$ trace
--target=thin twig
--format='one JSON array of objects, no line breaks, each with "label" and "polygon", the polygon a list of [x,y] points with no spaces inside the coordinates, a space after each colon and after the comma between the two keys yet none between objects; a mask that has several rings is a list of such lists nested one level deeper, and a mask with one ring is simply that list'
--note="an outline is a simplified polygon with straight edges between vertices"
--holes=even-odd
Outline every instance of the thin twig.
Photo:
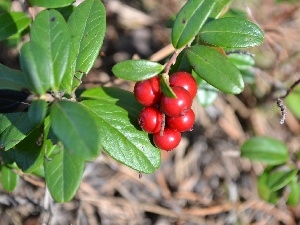
[{"label": "thin twig", "polygon": [[165,67],[165,73],[168,74],[169,74],[170,67],[176,63],[176,60],[181,51],[183,51],[184,48],[180,48],[182,49],[177,49],[174,53],[171,58],[167,63]]},{"label": "thin twig", "polygon": [[280,120],[280,124],[284,124],[286,117],[287,112],[286,107],[283,103],[283,100],[293,91],[296,86],[300,84],[300,79],[299,79],[295,82],[294,82],[292,86],[287,90],[286,94],[282,96],[277,99],[277,104],[281,111],[281,115],[282,115]]},{"label": "thin twig", "polygon": [[282,98],[282,100],[286,98],[293,90],[296,86],[300,84],[300,79],[296,80],[298,81],[295,81],[293,85],[287,90],[286,94],[280,97],[281,100]]}]

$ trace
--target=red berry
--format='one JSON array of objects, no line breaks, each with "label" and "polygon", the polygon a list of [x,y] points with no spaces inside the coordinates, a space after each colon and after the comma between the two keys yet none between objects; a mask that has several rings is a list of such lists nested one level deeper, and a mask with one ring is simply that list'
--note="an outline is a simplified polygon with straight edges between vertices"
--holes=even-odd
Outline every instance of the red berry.
[{"label": "red berry", "polygon": [[167,151],[171,151],[172,150],[178,146],[181,140],[181,133],[179,132],[169,128],[165,128],[163,132],[163,135],[160,135],[160,132],[153,134],[153,140],[155,144],[159,149]]},{"label": "red berry", "polygon": [[187,112],[191,107],[192,103],[192,99],[188,91],[183,88],[184,87],[174,86],[176,87],[172,87],[172,89],[176,95],[178,97],[176,98],[171,98],[166,96],[162,96],[161,101],[161,109],[167,116],[172,117],[178,117],[186,114]]},{"label": "red berry", "polygon": [[197,84],[195,79],[190,73],[182,71],[180,71],[171,75],[169,79],[170,85],[171,87],[176,86],[180,86],[186,89],[190,94],[192,99],[196,96],[197,92]]},{"label": "red berry", "polygon": [[149,107],[145,107],[141,112],[139,116],[138,122],[140,126],[145,132],[150,133],[155,133],[160,132],[162,124],[162,114],[159,109],[156,108],[152,106],[147,106]]},{"label": "red berry", "polygon": [[171,128],[180,132],[184,132],[192,129],[192,128],[194,124],[195,119],[195,115],[192,109],[190,109],[185,115],[178,117],[166,117],[166,120],[167,126]]},{"label": "red berry", "polygon": [[145,106],[148,106],[159,103],[161,98],[160,81],[159,77],[157,76],[146,80],[137,82],[134,87],[134,95],[138,102]]}]

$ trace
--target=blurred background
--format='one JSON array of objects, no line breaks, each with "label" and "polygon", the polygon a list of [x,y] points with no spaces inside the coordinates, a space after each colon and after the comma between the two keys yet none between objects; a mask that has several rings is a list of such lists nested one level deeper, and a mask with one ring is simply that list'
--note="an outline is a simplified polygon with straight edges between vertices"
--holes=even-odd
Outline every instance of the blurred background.
[{"label": "blurred background", "polygon": [[[243,11],[248,19],[259,25],[265,31],[265,41],[261,46],[249,49],[249,53],[255,55],[255,65],[251,70],[251,75],[243,92],[237,96],[219,93],[211,104],[205,107],[195,100],[193,107],[196,114],[196,121],[193,131],[184,133],[180,146],[172,152],[162,152],[162,165],[154,174],[141,174],[116,162],[103,152],[100,157],[93,162],[87,163],[82,183],[73,201],[63,204],[54,203],[45,189],[44,180],[35,177],[23,176],[17,189],[11,193],[7,193],[0,187],[0,225],[17,224],[31,225],[43,223],[50,224],[141,224],[145,225],[192,224],[214,225],[233,224],[271,224],[300,224],[300,205],[292,207],[286,205],[284,199],[274,206],[260,199],[257,192],[257,177],[265,169],[261,163],[254,163],[240,157],[240,146],[249,138],[255,136],[270,136],[282,141],[287,145],[291,155],[296,155],[300,148],[300,99],[286,102],[288,109],[285,125],[280,124],[281,113],[276,104],[276,99],[283,94],[300,76],[300,2],[265,0],[234,0],[231,8]],[[84,79],[81,87],[88,88],[99,86],[116,86],[129,90],[133,90],[134,83],[122,80],[113,76],[111,69],[116,63],[127,59],[138,58],[148,59],[164,63],[174,49],[170,46],[170,23],[185,1],[178,0],[104,0],[107,12],[107,31],[103,46],[93,69]],[[7,43],[0,43],[0,63],[13,68],[19,69],[18,53],[20,46],[11,47]],[[22,9],[21,1],[12,1],[16,10]]]}]

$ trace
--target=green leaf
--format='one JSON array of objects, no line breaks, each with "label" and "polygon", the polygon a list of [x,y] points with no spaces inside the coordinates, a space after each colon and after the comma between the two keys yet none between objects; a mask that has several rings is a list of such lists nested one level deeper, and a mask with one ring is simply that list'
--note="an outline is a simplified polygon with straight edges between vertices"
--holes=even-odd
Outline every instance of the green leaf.
[{"label": "green leaf", "polygon": [[6,39],[7,38],[12,35],[20,32],[29,26],[31,20],[25,13],[19,12],[8,12],[0,15],[0,25],[1,23],[0,32],[0,40]]},{"label": "green leaf", "polygon": [[152,145],[147,134],[140,129],[138,125],[138,116],[141,109],[141,105],[137,103],[132,93],[124,90],[107,88],[99,88],[90,90],[82,94],[85,98],[89,95],[93,96],[94,100],[85,100],[82,102],[94,115],[99,131],[98,135],[100,138],[102,148],[113,158],[123,164],[143,173],[152,173],[160,166],[160,151]]},{"label": "green leaf", "polygon": [[1,179],[2,185],[5,190],[10,192],[14,190],[18,183],[19,179],[19,175],[12,171],[12,169],[6,166],[3,166],[1,169]]},{"label": "green leaf", "polygon": [[45,53],[41,47],[36,44],[32,42],[28,42],[23,45],[20,52],[20,62],[22,71],[24,72],[25,78],[30,90],[38,94],[42,95],[46,93],[50,88],[51,83],[50,79],[51,79],[48,75],[44,75],[47,74],[48,68],[46,57],[44,57]]},{"label": "green leaf", "polygon": [[196,45],[187,49],[187,56],[190,63],[194,71],[204,80],[211,85],[225,93],[234,94],[238,94],[242,92],[244,87],[244,83],[240,72],[229,60],[226,56],[222,54],[217,50],[213,48],[205,46]]},{"label": "green leaf", "polygon": [[160,82],[160,87],[163,94],[163,95],[171,98],[175,98],[177,97],[173,90],[172,89],[169,84],[167,78],[165,74],[164,73],[161,77]]},{"label": "green leaf", "polygon": [[219,92],[218,89],[215,88],[209,84],[204,81],[200,86],[198,89],[197,94],[197,98],[201,105],[205,107],[210,105],[214,102],[217,97]]},{"label": "green leaf", "polygon": [[27,87],[26,81],[24,77],[24,74],[21,73],[21,71],[12,69],[4,65],[0,64],[0,89],[6,89],[15,90],[19,91]]},{"label": "green leaf", "polygon": [[296,206],[300,201],[300,183],[298,183],[298,179],[297,176],[295,176],[288,185],[289,189],[290,192],[287,200],[287,204],[294,206]]},{"label": "green leaf", "polygon": [[39,99],[32,102],[29,108],[28,113],[29,118],[32,122],[33,123],[37,125],[40,125],[43,121],[46,115],[47,111],[47,107],[48,105],[46,101],[42,99]]},{"label": "green leaf", "polygon": [[256,64],[252,56],[248,54],[238,53],[229,53],[227,56],[232,63],[240,70],[245,70],[249,69]]},{"label": "green leaf", "polygon": [[220,0],[216,1],[216,4],[213,10],[210,15],[211,18],[219,18],[223,13],[224,15],[224,11],[228,9],[228,7],[232,1],[233,0]]},{"label": "green leaf", "polygon": [[56,8],[57,11],[61,14],[62,14],[62,15],[66,21],[67,21],[69,17],[72,13],[76,7],[74,5],[70,5],[65,7],[60,8]]},{"label": "green leaf", "polygon": [[268,177],[267,184],[271,191],[276,191],[284,187],[293,179],[294,179],[297,174],[297,169],[287,169],[289,170],[281,171],[274,171],[270,173]]},{"label": "green leaf", "polygon": [[11,1],[7,0],[1,0],[0,3],[0,14],[7,13],[5,12],[10,11],[12,3]]},{"label": "green leaf", "polygon": [[50,0],[52,1],[46,0],[31,0],[29,1],[31,5],[36,6],[47,8],[57,8],[67,6],[75,2],[75,0]]},{"label": "green leaf", "polygon": [[[48,77],[47,83],[52,90],[57,91],[64,76],[68,68],[70,49],[70,35],[69,28],[62,15],[57,11],[52,9],[50,10],[45,10],[38,14],[32,25],[30,34],[31,40],[39,50],[32,49],[32,52],[35,57],[35,61],[31,63],[41,70],[38,71],[38,78],[42,80],[41,76],[42,77]],[[38,58],[42,57],[43,59]]]},{"label": "green leaf", "polygon": [[116,87],[102,87],[100,88],[92,88],[85,91],[81,94],[80,98],[84,100],[88,100],[92,99],[96,100],[109,102],[125,109],[134,117],[139,114],[143,107],[140,103],[139,104],[133,96],[133,93]]},{"label": "green leaf", "polygon": [[288,107],[295,116],[299,119],[300,119],[300,86],[298,86],[289,94],[285,101]]},{"label": "green leaf", "polygon": [[100,151],[99,136],[97,135],[98,129],[95,123],[95,120],[86,108],[81,105],[80,103],[67,101],[62,101],[58,102],[55,102],[51,107],[50,115],[51,119],[51,127],[54,133],[63,144],[70,154],[74,154],[83,158],[84,159],[91,159],[97,156]]},{"label": "green leaf", "polygon": [[155,76],[156,76],[163,71],[164,67],[164,66],[158,63],[146,60],[125,60],[127,61],[120,62],[115,65],[112,69],[113,74],[118,77],[126,80],[137,81],[146,80]]},{"label": "green leaf", "polygon": [[73,87],[77,87],[83,74],[88,73],[92,67],[98,55],[104,39],[106,28],[106,12],[102,2],[98,0],[86,0],[76,7],[76,8],[70,16],[68,20],[68,24],[70,28],[71,32],[71,41],[73,46],[71,56],[76,58],[74,67],[76,72],[77,71],[81,73],[77,73],[77,78],[74,78],[73,83],[74,81]]},{"label": "green leaf", "polygon": [[45,177],[44,165],[43,164],[31,173],[34,175],[42,178],[46,178]]},{"label": "green leaf", "polygon": [[249,159],[255,161],[259,161],[265,163],[269,165],[278,165],[287,162],[288,158],[288,151],[286,145],[280,141],[279,140],[268,137],[255,137],[246,141],[241,147],[241,156]]},{"label": "green leaf", "polygon": [[271,192],[272,193],[270,189],[267,184],[268,177],[269,175],[268,173],[264,171],[258,178],[257,186],[258,190],[258,193],[260,197],[261,198],[266,201],[269,201],[271,196]]},{"label": "green leaf", "polygon": [[51,195],[55,201],[60,202],[66,202],[71,200],[74,196],[79,186],[81,181],[84,168],[84,159],[75,155],[70,153],[64,149],[62,149],[56,145],[52,147],[52,151],[57,153],[51,158],[46,158],[44,161],[45,175],[46,183]]},{"label": "green leaf", "polygon": [[28,117],[28,113],[10,113],[6,114],[0,114],[0,147],[4,150],[8,150],[16,145],[22,140],[34,129],[35,125],[30,121]]},{"label": "green leaf", "polygon": [[240,70],[242,74],[243,78],[243,80],[246,82],[244,83],[250,84],[254,84],[255,82],[255,72],[253,70],[249,69],[247,70]]},{"label": "green leaf", "polygon": [[172,44],[177,50],[183,47],[193,40],[204,24],[214,8],[217,1],[205,0],[189,0],[182,8],[177,15],[176,19],[174,23],[171,35]]},{"label": "green leaf", "polygon": [[225,18],[217,19],[210,22],[204,25],[200,32],[200,38],[204,41],[212,45],[223,47],[232,48],[244,48],[249,47],[256,46],[262,43],[264,39],[264,34],[262,30],[255,24],[247,20],[237,17],[227,17]]},{"label": "green leaf", "polygon": [[43,142],[43,127],[40,127],[35,129],[23,140],[13,148],[7,151],[3,152],[3,157],[7,158],[12,159],[23,172],[29,173],[34,171],[40,167],[42,165],[44,157],[43,151],[41,151]]},{"label": "green leaf", "polygon": [[2,41],[1,42],[3,45],[9,48],[17,48],[19,43],[23,41],[21,39],[23,35],[27,33],[28,29],[27,29],[22,32],[21,32],[14,34]]}]

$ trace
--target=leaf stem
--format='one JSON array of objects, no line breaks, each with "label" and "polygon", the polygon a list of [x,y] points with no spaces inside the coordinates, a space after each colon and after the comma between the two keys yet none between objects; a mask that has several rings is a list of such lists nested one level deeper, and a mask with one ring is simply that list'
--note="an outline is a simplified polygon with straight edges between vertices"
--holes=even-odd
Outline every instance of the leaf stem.
[{"label": "leaf stem", "polygon": [[176,60],[181,51],[183,51],[185,47],[184,47],[180,49],[178,49],[176,50],[169,61],[167,63],[165,69],[165,73],[168,74],[169,74],[170,68],[170,67],[176,63]]}]

